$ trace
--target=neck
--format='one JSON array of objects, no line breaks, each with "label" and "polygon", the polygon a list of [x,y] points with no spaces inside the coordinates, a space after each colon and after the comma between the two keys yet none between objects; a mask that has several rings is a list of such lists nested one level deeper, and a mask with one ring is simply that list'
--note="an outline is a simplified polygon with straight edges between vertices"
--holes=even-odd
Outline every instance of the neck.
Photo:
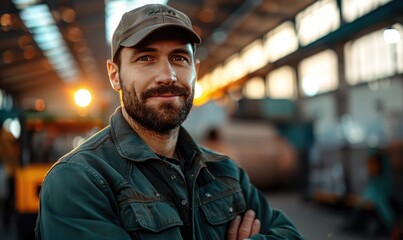
[{"label": "neck", "polygon": [[165,134],[161,134],[144,128],[131,118],[124,108],[122,108],[123,117],[124,117],[131,127],[140,137],[146,144],[146,145],[150,147],[152,151],[159,155],[161,155],[166,157],[173,158],[175,154],[175,152],[178,136],[179,131],[179,127],[176,128],[170,131]]}]

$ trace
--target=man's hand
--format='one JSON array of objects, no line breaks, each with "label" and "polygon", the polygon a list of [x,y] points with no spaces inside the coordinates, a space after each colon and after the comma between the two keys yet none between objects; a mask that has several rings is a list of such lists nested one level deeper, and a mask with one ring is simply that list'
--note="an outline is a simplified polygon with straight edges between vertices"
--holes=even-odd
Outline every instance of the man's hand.
[{"label": "man's hand", "polygon": [[227,240],[242,240],[246,238],[248,238],[255,234],[259,233],[261,225],[261,224],[260,220],[255,218],[256,214],[253,210],[247,210],[242,218],[239,214],[234,220],[233,219],[228,229],[227,236]]}]

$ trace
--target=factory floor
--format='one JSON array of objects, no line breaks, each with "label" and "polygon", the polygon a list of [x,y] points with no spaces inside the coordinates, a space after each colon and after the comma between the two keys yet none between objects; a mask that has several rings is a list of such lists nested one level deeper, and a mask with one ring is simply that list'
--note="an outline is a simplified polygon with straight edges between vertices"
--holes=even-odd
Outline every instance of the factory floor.
[{"label": "factory floor", "polygon": [[354,210],[331,206],[322,205],[312,201],[303,199],[299,194],[292,192],[275,191],[273,192],[266,192],[267,197],[272,207],[283,210],[295,224],[300,232],[302,233],[307,240],[356,240],[385,240],[391,238],[381,234],[373,234],[369,232],[355,230],[353,231],[349,226],[348,221]]}]

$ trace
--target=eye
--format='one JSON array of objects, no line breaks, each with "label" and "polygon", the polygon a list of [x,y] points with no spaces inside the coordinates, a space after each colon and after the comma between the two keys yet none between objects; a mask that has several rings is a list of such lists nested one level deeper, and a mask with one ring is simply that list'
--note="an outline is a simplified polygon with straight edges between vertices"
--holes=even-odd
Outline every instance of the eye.
[{"label": "eye", "polygon": [[138,58],[138,61],[151,61],[152,59],[150,56],[146,55],[144,56],[142,56]]},{"label": "eye", "polygon": [[188,62],[189,62],[189,59],[185,57],[180,55],[175,55],[177,56],[173,56],[172,59],[173,61]]}]

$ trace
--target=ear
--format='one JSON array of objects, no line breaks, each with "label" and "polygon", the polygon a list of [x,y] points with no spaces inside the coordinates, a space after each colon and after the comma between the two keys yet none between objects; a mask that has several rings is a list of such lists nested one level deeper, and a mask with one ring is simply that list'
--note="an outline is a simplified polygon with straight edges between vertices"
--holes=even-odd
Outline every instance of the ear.
[{"label": "ear", "polygon": [[199,59],[195,59],[194,62],[196,73],[196,77],[198,74],[200,64],[200,60]]},{"label": "ear", "polygon": [[120,78],[119,73],[119,69],[117,65],[110,59],[108,60],[107,61],[107,69],[110,83],[111,83],[112,88],[116,91],[120,91],[121,89],[119,78]]}]

